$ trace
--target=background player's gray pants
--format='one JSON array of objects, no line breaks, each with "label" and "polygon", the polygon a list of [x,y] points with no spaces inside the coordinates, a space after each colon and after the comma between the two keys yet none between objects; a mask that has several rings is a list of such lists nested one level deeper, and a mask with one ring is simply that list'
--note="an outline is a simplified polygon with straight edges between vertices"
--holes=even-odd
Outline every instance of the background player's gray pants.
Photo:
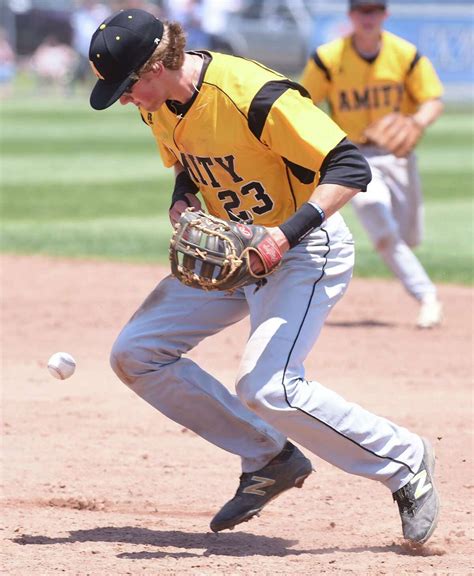
[{"label": "background player's gray pants", "polygon": [[[184,286],[169,276],[157,286],[122,331],[113,347],[111,363],[118,376],[139,395],[171,419],[190,429],[221,448],[241,456],[243,472],[258,470],[280,451],[287,436],[334,465],[349,472],[381,481],[393,492],[406,483],[421,462],[423,447],[418,436],[345,400],[317,382],[305,379],[303,362],[317,339],[328,313],[345,291],[352,273],[354,254],[352,239],[340,216],[335,214],[326,224],[325,228],[308,236],[304,242],[287,253],[279,270],[269,277],[267,285],[256,292],[253,286],[233,293],[206,292]],[[237,396],[184,355],[204,338],[242,319],[250,312],[250,336],[242,358],[236,384]],[[342,342],[341,348],[335,351],[333,361],[345,350]]]},{"label": "background player's gray pants", "polygon": [[421,302],[427,295],[436,295],[436,289],[418,258],[411,249],[419,245],[422,241],[424,229],[424,213],[421,186],[415,154],[411,153],[407,158],[399,158],[370,146],[362,146],[361,151],[369,163],[372,173],[372,181],[368,184],[367,192],[356,194],[351,203],[356,213],[374,245],[388,267],[413,297]]}]

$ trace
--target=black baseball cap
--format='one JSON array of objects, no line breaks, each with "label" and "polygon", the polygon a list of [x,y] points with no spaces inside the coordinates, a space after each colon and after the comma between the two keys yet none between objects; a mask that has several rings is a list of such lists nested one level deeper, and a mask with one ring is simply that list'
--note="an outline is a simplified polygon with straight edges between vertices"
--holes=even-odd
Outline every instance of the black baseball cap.
[{"label": "black baseball cap", "polygon": [[107,108],[117,101],[129,85],[133,83],[132,74],[136,73],[146,62],[151,56],[162,39],[164,28],[163,23],[153,15],[148,12],[137,9],[120,10],[106,19],[92,35],[89,51],[89,58],[91,66],[98,80],[93,89],[90,98],[90,105],[97,110],[102,110]]},{"label": "black baseball cap", "polygon": [[351,10],[355,9],[359,7],[368,6],[377,6],[382,8],[386,8],[387,6],[387,1],[385,0],[350,0],[350,8]]}]

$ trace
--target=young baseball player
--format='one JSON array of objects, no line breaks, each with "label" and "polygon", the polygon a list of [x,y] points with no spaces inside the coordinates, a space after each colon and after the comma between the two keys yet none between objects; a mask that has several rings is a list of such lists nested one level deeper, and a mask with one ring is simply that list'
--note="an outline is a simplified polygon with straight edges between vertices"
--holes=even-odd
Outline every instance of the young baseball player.
[{"label": "young baseball player", "polygon": [[[111,365],[121,380],[156,409],[221,448],[241,457],[242,473],[235,496],[211,520],[212,531],[226,530],[255,516],[267,503],[287,489],[301,486],[312,471],[312,464],[288,437],[343,470],[383,483],[398,503],[405,538],[415,542],[426,542],[436,526],[439,503],[433,480],[434,454],[429,442],[410,431],[349,402],[304,373],[303,362],[316,341],[328,313],[344,293],[351,276],[354,258],[353,240],[338,210],[371,181],[368,164],[346,135],[328,116],[318,109],[300,86],[255,62],[211,52],[185,52],[185,36],[179,24],[162,22],[142,10],[124,10],[109,17],[93,35],[90,47],[90,62],[98,79],[91,95],[91,106],[99,111],[117,102],[135,105],[157,142],[164,163],[177,174],[169,215],[174,222],[188,205],[201,207],[195,193],[200,192],[208,213],[227,220],[236,216],[266,227],[273,240],[274,255],[280,253],[280,266],[257,291],[254,284],[232,291],[206,291],[187,286],[170,275],[157,285],[118,336],[111,354]],[[250,333],[236,380],[237,396],[185,355],[203,339],[250,315]]]},{"label": "young baseball player", "polygon": [[418,259],[411,249],[421,242],[423,230],[423,208],[420,181],[413,149],[425,128],[437,119],[443,108],[441,101],[442,86],[429,60],[418,52],[414,45],[382,29],[387,13],[387,2],[383,0],[350,0],[349,15],[353,29],[351,34],[320,46],[309,59],[301,79],[315,103],[328,102],[332,117],[357,145],[371,166],[372,180],[365,194],[359,194],[352,199],[354,209],[380,256],[406,289],[421,304],[416,326],[430,329],[440,323],[442,310],[435,287]]}]

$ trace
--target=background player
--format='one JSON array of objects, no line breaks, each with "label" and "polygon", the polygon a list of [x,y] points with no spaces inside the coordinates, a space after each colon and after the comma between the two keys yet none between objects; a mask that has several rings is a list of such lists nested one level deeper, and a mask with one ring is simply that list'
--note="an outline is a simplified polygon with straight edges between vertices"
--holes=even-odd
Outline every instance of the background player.
[{"label": "background player", "polygon": [[[352,273],[354,255],[353,240],[337,210],[368,185],[370,172],[367,162],[341,129],[313,104],[299,85],[252,61],[209,52],[184,52],[185,40],[182,28],[177,23],[163,23],[142,10],[123,10],[102,23],[92,37],[90,49],[91,66],[99,79],[91,93],[91,106],[102,110],[117,101],[137,106],[156,139],[165,165],[174,168],[177,175],[170,214],[173,220],[190,202],[200,205],[194,194],[199,190],[210,213],[223,218],[252,216],[257,223],[267,227],[283,254],[281,265],[258,291],[253,285],[231,292],[207,292],[186,286],[170,275],[161,281],[123,329],[113,347],[111,363],[118,376],[133,390],[162,413],[220,447],[241,457],[243,471],[236,494],[211,520],[211,529],[217,532],[250,519],[282,491],[301,484],[312,471],[311,462],[286,438],[291,438],[343,470],[382,482],[394,495],[399,507],[405,537],[416,542],[426,542],[436,526],[439,504],[432,478],[434,458],[430,445],[414,433],[345,400],[315,380],[306,380],[303,364],[321,330],[328,313],[344,293]],[[185,355],[203,339],[250,315],[250,333],[236,380],[237,396]]]},{"label": "background player", "polygon": [[373,177],[366,194],[359,194],[351,201],[354,209],[378,252],[409,293],[419,301],[420,307],[417,324],[420,328],[431,328],[441,321],[442,307],[437,297],[436,288],[411,248],[421,243],[423,229],[423,209],[421,187],[414,153],[410,151],[405,157],[399,157],[368,142],[365,131],[371,124],[393,112],[401,112],[412,117],[419,135],[442,114],[443,105],[440,100],[442,86],[429,60],[420,54],[414,45],[382,29],[387,13],[385,0],[351,0],[349,14],[353,28],[352,34],[320,46],[310,58],[300,81],[308,89],[315,104],[328,101],[332,117],[358,146],[370,164]]}]

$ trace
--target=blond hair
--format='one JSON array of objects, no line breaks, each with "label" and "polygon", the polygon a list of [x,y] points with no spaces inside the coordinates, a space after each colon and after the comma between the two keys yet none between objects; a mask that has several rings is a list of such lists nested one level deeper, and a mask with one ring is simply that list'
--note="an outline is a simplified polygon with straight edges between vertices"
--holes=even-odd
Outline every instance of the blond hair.
[{"label": "blond hair", "polygon": [[180,69],[183,65],[185,52],[186,36],[182,26],[177,22],[172,22],[164,21],[164,32],[160,43],[146,63],[141,68],[137,74],[138,76],[150,71],[154,63],[161,62],[167,69],[176,70]]}]

